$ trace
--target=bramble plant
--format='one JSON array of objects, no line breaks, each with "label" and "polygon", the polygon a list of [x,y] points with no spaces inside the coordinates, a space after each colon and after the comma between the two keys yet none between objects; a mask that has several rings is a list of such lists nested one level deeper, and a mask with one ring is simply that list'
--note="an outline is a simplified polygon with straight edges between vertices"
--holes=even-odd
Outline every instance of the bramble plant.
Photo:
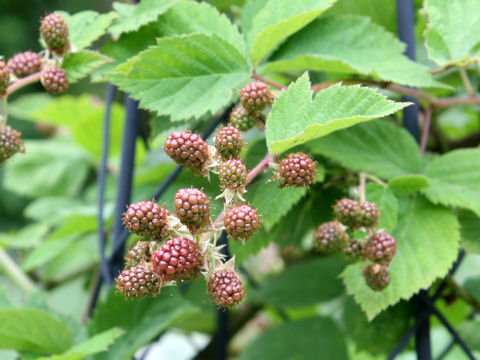
[{"label": "bramble plant", "polygon": [[[207,335],[197,350],[180,358],[210,359],[223,347],[215,342],[228,341],[229,359],[383,359],[395,349],[411,325],[422,327],[429,315],[418,315],[418,307],[438,307],[439,322],[451,321],[476,357],[480,355],[478,335],[480,324],[471,311],[480,311],[480,244],[480,125],[479,116],[480,2],[475,0],[415,0],[415,61],[403,54],[407,46],[397,39],[397,2],[389,0],[210,0],[141,0],[137,5],[115,2],[112,11],[102,14],[89,10],[71,14],[61,11],[45,14],[38,23],[41,51],[32,49],[0,58],[0,302],[0,359],[132,359],[166,333],[188,342],[193,331]],[[433,351],[438,354],[446,347],[444,330],[432,321]],[[105,86],[109,86],[105,102],[87,92]],[[444,359],[463,359],[459,349],[454,349]],[[114,91],[129,95],[124,109]],[[415,116],[407,132],[401,119]],[[47,91],[28,93],[36,82]],[[23,130],[34,121],[34,135]],[[125,177],[127,159],[134,169]],[[126,146],[132,137],[138,138],[137,145]],[[406,347],[405,356],[412,356],[413,348]]]}]

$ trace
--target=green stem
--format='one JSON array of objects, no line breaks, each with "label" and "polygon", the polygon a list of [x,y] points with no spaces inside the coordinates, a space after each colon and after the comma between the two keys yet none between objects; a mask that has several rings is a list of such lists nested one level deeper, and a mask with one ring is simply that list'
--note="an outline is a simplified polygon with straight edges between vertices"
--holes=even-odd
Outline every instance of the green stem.
[{"label": "green stem", "polygon": [[36,290],[36,286],[32,280],[22,271],[16,263],[4,249],[0,247],[0,266],[4,271],[7,277],[8,277],[20,287],[21,289],[27,293],[29,293]]},{"label": "green stem", "polygon": [[366,174],[362,172],[359,176],[359,189],[358,187],[359,193],[359,197],[361,202],[364,202],[366,199]]},{"label": "green stem", "polygon": [[475,97],[475,92],[469,78],[465,68],[464,67],[460,67],[459,70],[463,83],[467,92],[470,97]]},{"label": "green stem", "polygon": [[376,183],[377,183],[383,187],[388,187],[388,184],[383,181],[379,178],[373,175],[369,174],[365,174],[366,178],[370,179],[371,180]]},{"label": "green stem", "polygon": [[480,312],[480,301],[468,291],[456,283],[452,276],[448,275],[445,279],[448,285],[453,291],[458,298],[460,298],[473,307],[476,312]]}]

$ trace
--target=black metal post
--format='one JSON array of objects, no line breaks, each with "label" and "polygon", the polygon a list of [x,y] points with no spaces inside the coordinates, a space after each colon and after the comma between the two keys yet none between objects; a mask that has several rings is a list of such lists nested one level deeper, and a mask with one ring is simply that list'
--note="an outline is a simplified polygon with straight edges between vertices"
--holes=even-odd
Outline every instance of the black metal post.
[{"label": "black metal post", "polygon": [[[215,338],[216,338],[215,349],[215,360],[227,360],[227,347],[229,340],[229,311],[226,309],[222,309],[218,308],[217,311],[217,326]],[[225,245],[221,250],[222,254],[226,255],[227,259],[231,258],[230,257],[230,253],[228,248],[227,233],[223,231],[218,241],[217,245]]]}]

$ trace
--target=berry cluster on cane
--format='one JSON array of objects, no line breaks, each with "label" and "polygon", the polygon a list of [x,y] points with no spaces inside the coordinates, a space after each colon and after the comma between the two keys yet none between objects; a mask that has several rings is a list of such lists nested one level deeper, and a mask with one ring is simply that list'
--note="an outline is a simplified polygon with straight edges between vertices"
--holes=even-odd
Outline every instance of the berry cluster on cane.
[{"label": "berry cluster on cane", "polygon": [[[65,71],[60,68],[64,56],[69,50],[70,46],[68,25],[64,18],[57,14],[50,14],[41,19],[40,33],[46,45],[47,50],[44,55],[29,51],[18,53],[11,58],[6,62],[0,56],[0,98],[6,102],[9,86],[26,77],[39,74],[41,82],[47,92],[57,95],[65,93],[69,86]],[[25,151],[23,140],[21,138],[21,133],[7,125],[7,119],[6,108],[0,116],[0,165],[17,153]]]},{"label": "berry cluster on cane", "polygon": [[[359,202],[348,198],[342,198],[333,207],[334,220],[320,225],[313,234],[313,245],[317,251],[328,254],[341,250],[349,259],[367,260],[371,263],[364,268],[363,275],[368,286],[375,291],[380,291],[386,288],[390,282],[389,266],[396,252],[396,241],[392,236],[381,230],[377,232],[375,228],[379,225],[380,213],[376,204],[368,201]],[[359,238],[353,238],[354,230],[359,230],[367,235]]]}]

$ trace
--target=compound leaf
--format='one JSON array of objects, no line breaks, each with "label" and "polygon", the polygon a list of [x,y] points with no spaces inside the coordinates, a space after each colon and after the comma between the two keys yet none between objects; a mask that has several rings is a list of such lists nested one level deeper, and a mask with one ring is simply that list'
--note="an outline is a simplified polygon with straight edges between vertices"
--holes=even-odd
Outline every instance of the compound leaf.
[{"label": "compound leaf", "polygon": [[66,71],[69,84],[71,84],[93,72],[96,69],[110,61],[108,57],[96,52],[88,50],[82,50],[77,52],[68,54],[63,61],[62,68]]}]

